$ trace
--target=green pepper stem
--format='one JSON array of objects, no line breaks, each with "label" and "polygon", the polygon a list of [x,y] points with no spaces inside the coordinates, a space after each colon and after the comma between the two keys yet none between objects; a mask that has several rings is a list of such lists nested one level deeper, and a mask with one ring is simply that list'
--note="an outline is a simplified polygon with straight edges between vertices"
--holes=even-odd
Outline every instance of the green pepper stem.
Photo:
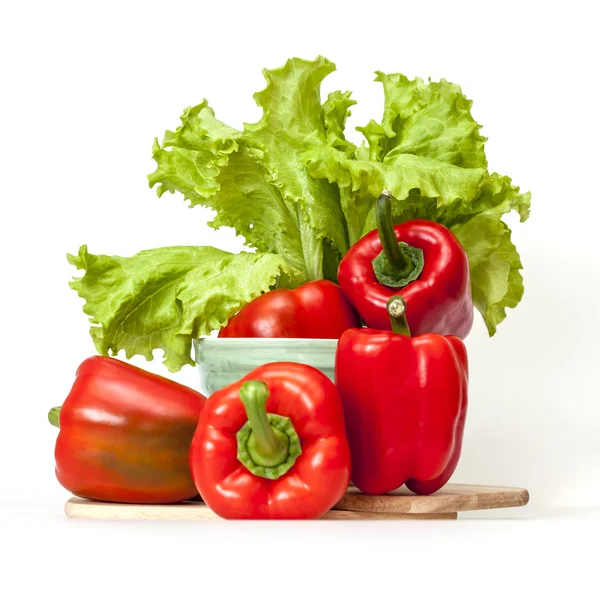
[{"label": "green pepper stem", "polygon": [[60,428],[59,419],[61,408],[60,406],[56,406],[58,407],[54,407],[49,411],[48,415],[48,419],[51,425],[56,426],[54,427]]},{"label": "green pepper stem", "polygon": [[390,298],[387,303],[387,309],[391,324],[392,332],[410,337],[411,335],[408,323],[406,317],[406,302],[402,296],[397,295]]},{"label": "green pepper stem", "polygon": [[266,405],[269,394],[268,386],[262,381],[258,380],[249,380],[242,385],[239,392],[241,400],[245,408],[255,445],[255,452],[265,464],[277,465],[285,461],[288,453],[288,448],[275,434],[267,416]]},{"label": "green pepper stem", "polygon": [[392,195],[390,191],[384,190],[376,201],[376,209],[377,229],[382,246],[382,250],[372,261],[374,275],[378,282],[388,287],[395,288],[403,288],[420,277],[424,267],[424,259],[423,250],[412,246],[403,241],[398,243],[393,222],[392,209]]},{"label": "green pepper stem", "polygon": [[409,259],[399,244],[397,240],[393,223],[392,206],[392,193],[388,190],[383,190],[376,202],[376,214],[377,228],[384,253],[390,265],[400,270],[406,268],[409,263]]}]

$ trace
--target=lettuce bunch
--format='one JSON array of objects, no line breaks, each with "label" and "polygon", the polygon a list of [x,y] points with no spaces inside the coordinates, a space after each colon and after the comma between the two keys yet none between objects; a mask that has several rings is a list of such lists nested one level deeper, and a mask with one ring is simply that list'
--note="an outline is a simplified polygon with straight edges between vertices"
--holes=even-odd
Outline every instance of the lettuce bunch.
[{"label": "lettuce bunch", "polygon": [[179,127],[153,143],[153,156],[158,168],[147,178],[158,194],[179,192],[192,206],[206,206],[217,212],[211,227],[230,226],[255,251],[233,254],[211,247],[172,247],[143,251],[129,258],[92,255],[84,245],[69,262],[86,273],[69,284],[86,300],[84,311],[90,316],[92,337],[100,354],[115,354],[124,349],[127,358],[139,353],[150,360],[154,349],[163,349],[165,365],[173,372],[191,361],[191,340],[221,328],[244,304],[273,287],[295,287],[307,281],[324,278],[335,280],[338,263],[350,246],[375,227],[374,202],[384,188],[394,195],[393,213],[396,223],[416,218],[430,219],[448,226],[457,236],[469,256],[474,304],[482,315],[490,334],[523,296],[522,263],[502,216],[514,209],[524,222],[529,215],[530,193],[521,193],[508,177],[489,172],[479,125],[470,114],[471,104],[457,85],[445,81],[431,82],[378,72],[376,80],[383,84],[385,95],[383,118],[358,128],[367,140],[359,148],[344,137],[345,122],[354,103],[349,92],[334,91],[322,102],[319,85],[336,66],[321,56],[314,61],[291,59],[281,68],[264,72],[268,86],[254,97],[264,114],[259,122],[237,130],[219,121],[206,101],[185,110]]}]

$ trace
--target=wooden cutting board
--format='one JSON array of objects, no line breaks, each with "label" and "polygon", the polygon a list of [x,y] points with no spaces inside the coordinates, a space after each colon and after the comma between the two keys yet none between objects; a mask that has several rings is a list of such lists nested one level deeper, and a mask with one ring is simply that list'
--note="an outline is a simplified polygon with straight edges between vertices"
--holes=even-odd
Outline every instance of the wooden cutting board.
[{"label": "wooden cutting board", "polygon": [[[403,487],[389,494],[378,496],[367,496],[352,486],[339,503],[321,519],[327,520],[374,520],[457,519],[457,513],[462,511],[492,509],[525,506],[529,499],[528,490],[521,488],[457,484],[448,484],[440,491],[429,496],[417,496]],[[168,505],[147,505],[100,502],[74,497],[65,504],[65,512],[68,517],[73,518],[117,520],[222,520],[202,502],[186,502]]]}]

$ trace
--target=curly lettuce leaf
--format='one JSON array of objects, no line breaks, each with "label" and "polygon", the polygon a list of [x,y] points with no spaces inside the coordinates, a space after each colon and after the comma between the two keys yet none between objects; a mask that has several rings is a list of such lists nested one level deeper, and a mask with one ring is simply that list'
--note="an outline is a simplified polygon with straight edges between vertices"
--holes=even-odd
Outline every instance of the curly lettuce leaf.
[{"label": "curly lettuce leaf", "polygon": [[[478,195],[468,207],[468,211],[472,214],[477,214],[486,212],[499,217],[514,210],[519,214],[521,222],[526,221],[530,213],[531,194],[528,192],[522,193],[519,187],[512,184],[511,178],[494,173],[486,177],[479,191]],[[466,206],[462,211],[467,212]]]},{"label": "curly lettuce leaf", "polygon": [[198,205],[206,205],[209,198],[218,191],[219,187],[216,179],[220,172],[219,166],[227,165],[229,155],[238,150],[241,133],[227,126],[216,119],[213,112],[205,99],[202,103],[186,109],[180,119],[182,124],[174,131],[166,131],[162,145],[155,138],[153,146],[153,157],[157,164],[156,172],[148,176],[150,187],[157,185],[157,194],[160,198],[165,192],[181,192],[192,207]]},{"label": "curly lettuce leaf", "polygon": [[471,286],[474,306],[481,312],[490,335],[494,334],[498,325],[506,316],[506,308],[515,308],[522,298],[524,292],[523,279],[520,270],[523,268],[520,257],[511,239],[511,233],[506,224],[489,214],[482,213],[463,223],[452,228],[468,255],[470,264]]},{"label": "curly lettuce leaf", "polygon": [[302,275],[297,285],[307,280],[308,276],[303,249],[301,227],[297,214],[284,200],[276,187],[267,183],[264,167],[244,144],[239,151],[230,156],[227,168],[223,168],[216,179],[220,190],[209,200],[217,210],[216,217],[208,224],[217,229],[222,226],[232,227],[255,248],[261,251],[280,255],[296,271]]},{"label": "curly lettuce leaf", "polygon": [[205,101],[200,105],[185,110],[181,118],[181,126],[174,132],[166,131],[162,145],[155,140],[152,155],[158,165],[156,171],[148,177],[150,187],[156,186],[159,198],[166,192],[180,192],[192,207],[200,205],[216,210],[216,217],[208,224],[217,229],[222,226],[230,226],[257,250],[281,256],[297,276],[295,282],[297,286],[308,279],[299,220],[296,209],[285,202],[276,186],[268,183],[269,175],[261,161],[261,153],[248,147],[241,133],[217,120]]},{"label": "curly lettuce leaf", "polygon": [[[350,203],[363,214],[365,220],[356,222],[356,227],[363,235],[375,228],[374,215],[375,199],[384,188],[390,190],[394,196],[398,207],[408,198],[412,190],[419,190],[424,197],[437,199],[437,203],[440,207],[456,203],[471,202],[477,195],[485,175],[485,169],[462,169],[456,166],[413,155],[398,155],[393,163],[386,163],[338,158],[333,161],[319,160],[319,156],[313,153],[305,156],[308,166],[313,173],[333,178],[341,189],[347,188],[353,195]],[[354,220],[357,216],[357,212],[348,217]],[[361,199],[361,205],[356,206]]]},{"label": "curly lettuce leaf", "polygon": [[[510,178],[493,173],[486,174],[471,187],[466,187],[468,200],[458,197],[454,198],[432,195],[422,195],[421,188],[412,189],[405,199],[392,198],[392,208],[395,222],[399,223],[414,219],[429,219],[440,223],[450,228],[466,221],[479,214],[487,214],[499,221],[503,215],[513,210],[517,212],[523,221],[528,217],[530,205],[530,193],[521,193],[519,188],[513,185]],[[376,219],[374,203],[373,202],[365,220],[363,234],[368,233],[376,228]]]},{"label": "curly lettuce leaf", "polygon": [[[281,68],[264,72],[268,87],[254,95],[256,102],[263,110],[263,116],[258,123],[245,125],[244,133],[249,144],[264,151],[263,162],[271,174],[270,182],[278,188],[287,202],[297,207],[300,221],[308,226],[305,237],[311,244],[305,246],[305,259],[310,279],[322,278],[322,254],[311,264],[311,255],[327,240],[341,255],[348,250],[348,241],[337,187],[326,181],[313,178],[302,160],[302,155],[309,146],[326,145],[328,132],[333,136],[339,135],[348,106],[348,99],[337,96],[332,97],[323,109],[320,97],[320,84],[325,77],[335,69],[335,65],[323,57],[319,57],[314,61],[291,59]],[[313,231],[317,244],[308,234]]]},{"label": "curly lettuce leaf", "polygon": [[86,302],[83,309],[92,324],[90,331],[98,353],[115,355],[123,349],[127,358],[140,354],[148,360],[152,359],[154,349],[163,349],[164,363],[170,371],[176,371],[186,364],[194,364],[190,356],[192,340],[224,326],[229,318],[248,302],[275,285],[277,278],[286,271],[286,262],[278,255],[262,253],[247,253],[233,254],[210,247],[169,247],[141,252],[131,257],[106,256],[90,254],[86,246],[82,246],[77,255],[68,255],[68,261],[78,269],[86,271],[83,276],[74,278],[70,285]]},{"label": "curly lettuce leaf", "polygon": [[327,145],[334,147],[351,155],[356,150],[356,146],[347,140],[346,140],[344,131],[347,118],[351,115],[350,107],[356,104],[356,101],[350,98],[351,92],[334,91],[329,94],[327,100],[322,106],[323,112],[323,123],[326,134],[326,141]]},{"label": "curly lettuce leaf", "polygon": [[460,87],[443,79],[439,82],[424,83],[419,77],[411,81],[403,75],[377,72],[376,81],[382,82],[384,89],[384,115],[381,123],[371,122],[365,127],[359,127],[369,142],[370,160],[393,162],[398,154],[412,154],[467,168],[487,168],[487,162],[484,151],[485,138],[478,133],[481,127],[472,117],[470,110],[473,103],[464,96]]},{"label": "curly lettuce leaf", "polygon": [[207,101],[203,100],[200,104],[186,109],[180,118],[181,124],[174,132],[166,131],[163,140],[163,147],[174,147],[210,151],[218,163],[227,164],[226,156],[238,150],[238,143],[242,137],[241,132],[216,119],[214,112],[209,106]]}]

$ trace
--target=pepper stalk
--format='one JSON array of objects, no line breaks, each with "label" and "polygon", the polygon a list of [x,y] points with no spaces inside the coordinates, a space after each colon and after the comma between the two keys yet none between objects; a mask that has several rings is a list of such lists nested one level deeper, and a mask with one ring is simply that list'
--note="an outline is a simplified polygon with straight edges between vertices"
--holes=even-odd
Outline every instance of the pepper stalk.
[{"label": "pepper stalk", "polygon": [[424,265],[423,251],[404,242],[398,242],[394,228],[391,201],[393,196],[389,190],[383,190],[376,202],[376,212],[377,228],[382,247],[382,251],[372,262],[375,275],[380,283],[389,287],[398,288],[404,287],[421,275]]},{"label": "pepper stalk", "polygon": [[60,428],[60,424],[59,420],[61,408],[61,406],[56,406],[58,407],[54,407],[49,411],[48,415],[48,419],[51,425],[56,426],[54,427]]},{"label": "pepper stalk", "polygon": [[238,450],[237,458],[250,472],[258,476],[273,480],[277,479],[290,470],[302,452],[300,440],[290,419],[283,416],[266,412],[266,405],[269,395],[269,391],[265,382],[258,380],[248,380],[241,386],[239,394],[249,420],[237,433]]},{"label": "pepper stalk", "polygon": [[411,333],[406,316],[406,302],[401,295],[391,296],[386,305],[390,319],[392,330],[395,333],[411,337]]}]

